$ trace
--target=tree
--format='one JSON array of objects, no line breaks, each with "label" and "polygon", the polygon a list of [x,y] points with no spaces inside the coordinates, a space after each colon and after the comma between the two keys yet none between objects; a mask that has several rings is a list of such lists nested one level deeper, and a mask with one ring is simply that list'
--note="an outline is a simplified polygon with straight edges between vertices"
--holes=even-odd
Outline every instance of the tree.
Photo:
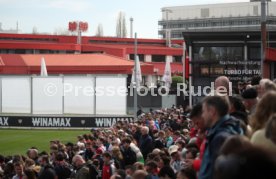
[{"label": "tree", "polygon": [[125,18],[125,14],[123,12],[119,12],[117,20],[116,32],[116,36],[122,38],[126,38],[127,36],[126,22]]},{"label": "tree", "polygon": [[95,36],[99,36],[99,37],[103,36],[103,28],[102,24],[98,24],[96,31]]},{"label": "tree", "polygon": [[183,77],[181,76],[174,76],[172,77],[172,81],[171,88],[173,89],[177,89],[177,84],[180,83],[182,84],[183,82]]},{"label": "tree", "polygon": [[53,35],[70,35],[70,31],[69,31],[66,29],[62,27],[59,27],[55,28],[55,29],[53,33]]},{"label": "tree", "polygon": [[36,26],[34,26],[32,30],[32,34],[38,34],[38,30]]}]

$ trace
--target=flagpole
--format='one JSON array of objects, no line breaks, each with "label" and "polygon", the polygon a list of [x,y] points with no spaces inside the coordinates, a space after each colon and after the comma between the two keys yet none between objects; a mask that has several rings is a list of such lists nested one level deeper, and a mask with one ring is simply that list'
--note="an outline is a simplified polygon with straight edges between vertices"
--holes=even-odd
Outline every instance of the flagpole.
[{"label": "flagpole", "polygon": [[192,102],[193,104],[192,99],[192,91],[193,93],[192,88],[192,75],[191,77],[192,71],[192,65],[191,67],[192,63],[191,64],[192,60],[192,47],[193,46],[189,45],[189,106],[192,107]]},{"label": "flagpole", "polygon": [[134,120],[136,120],[137,116],[137,33],[135,32],[134,50],[134,62],[135,60],[134,68],[135,72],[134,79],[135,83],[134,88]]},{"label": "flagpole", "polygon": [[[183,85],[185,85],[186,79],[185,81],[186,77],[185,79],[186,69],[186,44],[184,39],[183,44],[183,58],[182,62],[183,64],[182,63],[183,67]],[[185,91],[183,95],[184,101],[185,103]]]}]

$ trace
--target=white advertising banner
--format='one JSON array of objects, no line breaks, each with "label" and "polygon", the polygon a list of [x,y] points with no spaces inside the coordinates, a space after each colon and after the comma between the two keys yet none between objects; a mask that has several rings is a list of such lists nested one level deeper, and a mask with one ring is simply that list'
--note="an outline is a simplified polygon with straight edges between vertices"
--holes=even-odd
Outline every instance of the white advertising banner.
[{"label": "white advertising banner", "polygon": [[63,112],[63,96],[63,81],[62,77],[33,77],[33,114],[62,114]]},{"label": "white advertising banner", "polygon": [[126,86],[127,88],[126,81],[126,77],[96,77],[96,114],[113,114],[124,115],[126,114],[126,110],[127,102],[126,97],[127,91]]},{"label": "white advertising banner", "polygon": [[94,77],[64,77],[64,113],[67,114],[94,114],[94,103],[95,97]]},{"label": "white advertising banner", "polygon": [[2,77],[2,112],[5,113],[31,113],[31,78],[29,77]]}]

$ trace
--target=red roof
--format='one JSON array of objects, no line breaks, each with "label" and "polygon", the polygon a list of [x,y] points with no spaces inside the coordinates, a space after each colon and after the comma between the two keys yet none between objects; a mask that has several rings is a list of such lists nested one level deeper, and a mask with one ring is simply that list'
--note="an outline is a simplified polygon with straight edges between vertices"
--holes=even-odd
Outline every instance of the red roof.
[{"label": "red roof", "polygon": [[[116,56],[125,58],[128,54],[134,54],[134,40],[136,39],[130,38],[104,37],[89,37],[83,36],[81,45],[76,44],[77,40],[76,36],[49,35],[27,34],[0,34],[0,49],[14,49],[16,50],[21,49],[25,50],[29,49],[34,50],[52,50],[73,51],[71,52],[79,51],[83,52],[88,53],[100,52]],[[137,39],[138,43],[138,54],[151,55],[163,55],[182,56],[183,51],[181,47],[183,40],[172,40],[172,44],[177,44],[180,48],[171,48],[166,46],[166,41],[161,39]]]},{"label": "red roof", "polygon": [[[40,72],[41,58],[44,57],[47,68],[48,74],[131,74],[134,65],[134,61],[128,60],[121,58],[109,55],[103,54],[0,54],[0,74],[39,74]],[[143,74],[153,74],[153,65],[141,63],[141,69]]]}]

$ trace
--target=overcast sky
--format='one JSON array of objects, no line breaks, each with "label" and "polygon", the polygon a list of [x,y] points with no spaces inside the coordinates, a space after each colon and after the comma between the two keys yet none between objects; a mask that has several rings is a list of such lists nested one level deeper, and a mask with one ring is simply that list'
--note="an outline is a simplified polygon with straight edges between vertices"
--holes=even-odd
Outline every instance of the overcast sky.
[{"label": "overcast sky", "polygon": [[134,17],[134,32],[137,32],[139,38],[158,38],[158,20],[161,19],[161,7],[172,6],[194,5],[203,4],[225,3],[238,2],[247,2],[250,0],[0,0],[0,20],[3,29],[16,28],[16,24],[18,21],[20,32],[23,33],[31,33],[34,26],[40,32],[52,33],[58,29],[68,29],[68,21],[76,21],[76,20],[89,22],[89,31],[83,34],[88,36],[95,35],[96,28],[100,22],[103,26],[104,36],[114,36],[116,29],[116,21],[118,13],[121,11],[125,13],[127,25],[127,30],[129,35],[129,18]]}]

